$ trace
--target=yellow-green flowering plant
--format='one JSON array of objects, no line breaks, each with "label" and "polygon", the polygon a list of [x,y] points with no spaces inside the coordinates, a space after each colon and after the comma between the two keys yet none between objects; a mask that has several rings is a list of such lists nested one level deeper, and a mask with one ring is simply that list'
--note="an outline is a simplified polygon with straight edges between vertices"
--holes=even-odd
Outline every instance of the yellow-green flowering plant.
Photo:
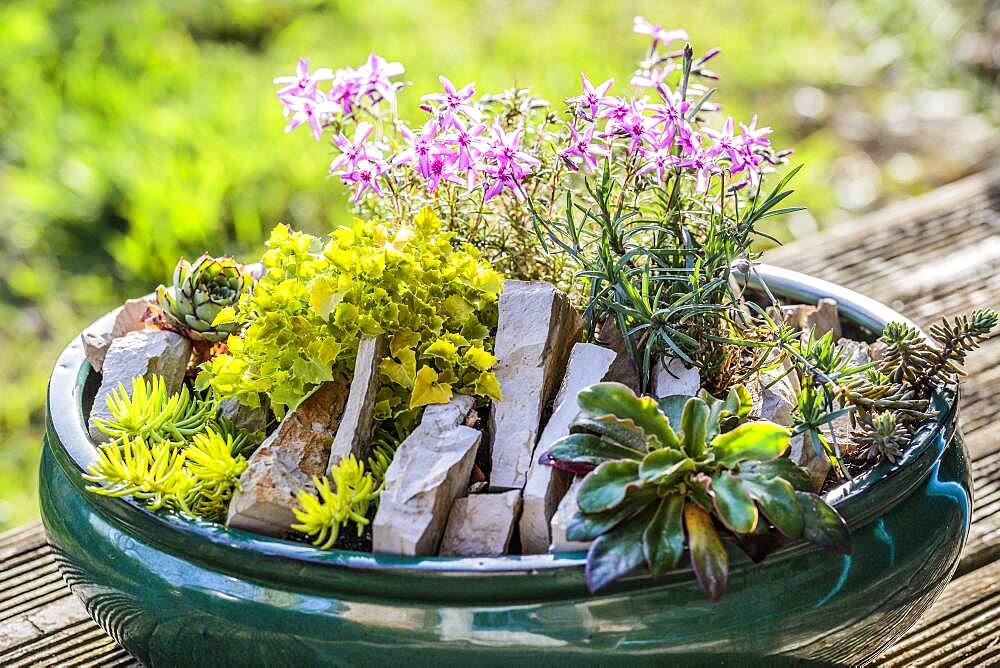
[{"label": "yellow-green flowering plant", "polygon": [[386,335],[389,349],[379,368],[383,384],[374,411],[378,420],[396,419],[424,405],[447,402],[455,392],[499,399],[499,387],[491,369],[496,360],[490,352],[502,279],[468,244],[457,249],[453,233],[446,232],[435,213],[426,208],[411,220],[390,222],[355,220],[352,225],[334,230],[325,241],[280,225],[272,232],[262,261],[266,272],[243,305],[222,311],[216,321],[237,320],[249,323],[242,333],[228,338],[229,352],[207,361],[197,381],[200,388],[211,388],[221,397],[238,397],[247,405],[256,405],[264,393],[279,417],[295,407],[321,383],[333,379],[335,372],[352,372],[360,337]]}]

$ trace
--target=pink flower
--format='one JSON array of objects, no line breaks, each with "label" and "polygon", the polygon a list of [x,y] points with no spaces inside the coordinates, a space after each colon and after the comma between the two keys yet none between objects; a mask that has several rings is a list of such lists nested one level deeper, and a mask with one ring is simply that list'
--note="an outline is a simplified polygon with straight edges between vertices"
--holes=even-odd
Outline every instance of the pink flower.
[{"label": "pink flower", "polygon": [[458,125],[457,115],[462,114],[473,120],[478,120],[479,116],[478,111],[467,102],[475,95],[475,83],[470,83],[457,90],[448,78],[439,75],[439,79],[444,89],[444,94],[426,94],[421,97],[421,101],[437,103],[439,116],[442,128],[446,129],[451,126]]},{"label": "pink flower", "polygon": [[691,156],[678,162],[678,166],[694,170],[696,175],[696,189],[699,193],[707,191],[710,183],[710,179],[712,175],[718,173],[720,169],[717,164],[713,161],[713,157],[706,151],[699,151]]},{"label": "pink flower", "polygon": [[661,68],[641,71],[637,71],[633,76],[630,82],[631,85],[642,88],[655,88],[662,84],[666,77],[678,67],[676,64],[668,63]]},{"label": "pink flower", "polygon": [[361,89],[361,78],[357,70],[348,67],[339,69],[336,71],[330,91],[327,96],[330,101],[340,106],[344,114],[348,114],[352,112],[355,99],[359,97]]},{"label": "pink flower", "polygon": [[612,133],[616,130],[619,124],[624,121],[631,109],[630,103],[623,97],[607,97],[601,102],[602,106],[598,113],[598,117],[608,119],[605,133]]},{"label": "pink flower", "polygon": [[665,30],[662,25],[652,23],[640,16],[635,16],[633,26],[633,32],[639,34],[643,34],[651,36],[653,40],[652,47],[654,49],[660,44],[667,44],[676,40],[688,40],[688,34],[683,29]]},{"label": "pink flower", "polygon": [[595,129],[595,125],[590,125],[582,135],[576,131],[576,127],[569,125],[570,139],[569,146],[561,151],[559,155],[564,158],[565,163],[571,168],[577,170],[576,165],[568,158],[577,157],[582,159],[583,163],[588,171],[594,171],[597,167],[597,161],[596,156],[608,157],[610,153],[606,146],[593,142],[593,136]]},{"label": "pink flower", "polygon": [[567,99],[566,102],[572,104],[576,104],[581,111],[585,109],[589,109],[589,114],[582,114],[589,120],[593,120],[596,116],[602,104],[604,104],[613,99],[606,96],[607,92],[614,83],[614,79],[608,79],[595,88],[591,83],[585,74],[581,73],[583,92],[581,95]]},{"label": "pink flower", "polygon": [[303,123],[307,123],[311,129],[315,139],[321,139],[323,124],[321,119],[323,115],[329,112],[329,104],[320,92],[314,91],[314,97],[286,97],[282,101],[286,106],[286,110],[292,115],[285,127],[285,132],[289,133]]},{"label": "pink flower", "polygon": [[714,141],[714,146],[707,150],[714,156],[725,154],[734,165],[740,161],[740,149],[743,143],[741,138],[734,136],[734,120],[730,115],[725,122],[721,131],[716,131],[709,128],[704,128],[704,133]]},{"label": "pink flower", "polygon": [[330,68],[321,68],[310,74],[309,69],[309,59],[301,58],[298,62],[295,75],[275,77],[272,83],[285,86],[277,91],[277,97],[313,97],[318,82],[333,79],[335,75]]},{"label": "pink flower", "polygon": [[479,151],[476,140],[486,131],[486,126],[482,124],[477,124],[471,127],[466,127],[459,124],[455,126],[455,132],[446,137],[445,142],[456,151],[456,158],[454,166],[459,174],[464,173],[466,186],[470,189],[475,185],[478,177],[477,161],[479,157]]},{"label": "pink flower", "polygon": [[405,71],[404,66],[397,62],[388,62],[383,58],[372,52],[365,64],[358,68],[357,75],[359,86],[355,101],[359,101],[364,95],[376,95],[388,101],[395,110],[396,92],[403,84],[399,83],[393,83],[390,78],[402,75]]},{"label": "pink flower", "polygon": [[772,129],[768,127],[756,129],[757,117],[756,113],[752,118],[749,126],[742,123],[740,125],[742,132],[742,139],[745,144],[759,146],[767,148],[771,146],[770,141],[766,136],[772,133]]},{"label": "pink flower", "polygon": [[642,155],[648,161],[639,169],[638,173],[643,173],[655,170],[657,175],[657,180],[661,187],[664,183],[664,177],[667,170],[679,165],[680,159],[672,153],[673,145],[672,136],[664,136],[652,143],[652,148],[641,149]]},{"label": "pink flower", "polygon": [[656,104],[648,106],[653,112],[650,118],[654,121],[653,128],[663,124],[663,133],[671,135],[678,134],[678,129],[686,125],[685,116],[691,105],[686,101],[676,101],[674,95],[666,85],[661,83],[657,86],[657,90],[663,100],[663,104]]},{"label": "pink flower", "polygon": [[382,194],[378,181],[384,171],[384,166],[381,161],[373,160],[363,160],[352,167],[352,169],[341,174],[342,181],[355,185],[355,193],[352,199],[353,204],[359,202],[365,193],[370,190],[377,195]]},{"label": "pink flower", "polygon": [[410,146],[398,154],[395,160],[396,164],[409,164],[416,161],[416,171],[425,179],[429,177],[430,171],[430,159],[433,153],[438,147],[437,137],[439,130],[438,122],[432,119],[423,126],[419,135],[403,125],[399,130]]},{"label": "pink flower", "polygon": [[497,174],[510,174],[519,182],[536,167],[541,164],[539,160],[522,150],[520,146],[522,131],[518,130],[510,133],[505,132],[497,118],[491,128],[491,136],[480,144],[486,148],[482,152],[483,158],[493,161]]},{"label": "pink flower", "polygon": [[357,125],[352,141],[347,139],[342,133],[334,138],[334,143],[342,153],[331,162],[330,173],[334,173],[348,168],[354,169],[360,161],[382,161],[381,151],[373,145],[366,143],[368,138],[373,130],[371,123],[363,122]]}]

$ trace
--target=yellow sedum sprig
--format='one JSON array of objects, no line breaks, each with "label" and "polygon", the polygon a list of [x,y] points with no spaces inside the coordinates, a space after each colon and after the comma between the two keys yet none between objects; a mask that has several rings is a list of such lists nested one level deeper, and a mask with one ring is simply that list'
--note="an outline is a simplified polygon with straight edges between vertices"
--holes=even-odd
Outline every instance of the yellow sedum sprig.
[{"label": "yellow sedum sprig", "polygon": [[142,437],[130,437],[125,435],[119,441],[99,446],[99,459],[89,466],[83,478],[92,484],[87,487],[87,491],[114,497],[131,496],[144,505],[154,510],[165,508],[189,512],[188,501],[197,482],[184,465],[186,460],[184,452],[171,447],[169,443],[154,443],[150,447]]},{"label": "yellow sedum sprig", "polygon": [[330,470],[333,484],[325,477],[312,479],[318,494],[312,494],[304,490],[299,492],[298,499],[301,509],[294,509],[294,514],[300,523],[292,525],[292,529],[313,537],[313,544],[322,549],[332,549],[340,534],[340,530],[350,522],[356,523],[358,537],[362,535],[369,520],[367,516],[371,503],[377,499],[382,489],[371,474],[366,472],[364,463],[349,454]]},{"label": "yellow sedum sprig", "polygon": [[204,429],[207,423],[213,418],[216,408],[213,403],[193,398],[186,386],[182,386],[178,393],[168,393],[162,376],[154,375],[148,380],[141,376],[132,379],[130,394],[121,382],[105,399],[112,416],[109,420],[99,419],[95,420],[99,429],[114,439],[125,437],[140,438],[151,443],[171,443],[178,446]]},{"label": "yellow sedum sprig", "polygon": [[224,519],[234,492],[240,488],[239,479],[248,466],[246,458],[238,454],[234,454],[236,450],[232,434],[227,434],[225,437],[208,427],[205,432],[194,436],[191,443],[185,448],[186,463],[185,468],[195,482],[190,506],[192,513],[204,519],[220,521]]}]

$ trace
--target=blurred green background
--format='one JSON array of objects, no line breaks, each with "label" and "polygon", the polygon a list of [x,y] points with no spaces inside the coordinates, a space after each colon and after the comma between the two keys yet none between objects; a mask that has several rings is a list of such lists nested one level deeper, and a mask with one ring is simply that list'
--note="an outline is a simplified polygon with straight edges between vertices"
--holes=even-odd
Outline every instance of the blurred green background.
[{"label": "blurred green background", "polygon": [[737,118],[760,112],[762,124],[774,126],[777,145],[796,147],[796,161],[808,163],[798,179],[799,201],[810,209],[771,231],[788,240],[972,172],[996,147],[1000,11],[996,3],[956,0],[859,0],[734,3],[728,0],[692,2],[585,2],[581,0],[309,2],[196,1],[64,2],[0,2],[0,529],[32,519],[45,385],[56,354],[93,318],[166,279],[179,255],[231,252],[248,260],[258,253],[267,230],[278,221],[318,233],[348,216],[344,192],[324,175],[331,150],[313,141],[304,129],[286,137],[271,78],[292,71],[299,55],[310,56],[314,66],[359,65],[371,50],[404,63],[417,91],[403,93],[404,112],[412,112],[418,92],[437,86],[438,72],[458,83],[475,80],[480,92],[499,91],[517,82],[555,101],[576,93],[581,69],[597,82],[612,75],[624,83],[647,43],[629,32],[634,14],[689,31],[697,53],[719,45],[720,100]]}]

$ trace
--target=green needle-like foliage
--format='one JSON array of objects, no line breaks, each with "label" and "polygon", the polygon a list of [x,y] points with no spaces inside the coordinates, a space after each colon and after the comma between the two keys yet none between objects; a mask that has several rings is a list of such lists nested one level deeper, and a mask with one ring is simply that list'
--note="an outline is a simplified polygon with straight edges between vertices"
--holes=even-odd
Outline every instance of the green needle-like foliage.
[{"label": "green needle-like foliage", "polygon": [[93,484],[87,487],[88,491],[103,495],[117,497],[131,496],[151,509],[167,508],[189,512],[187,502],[197,481],[185,468],[185,453],[164,442],[149,444],[141,437],[123,436],[120,441],[99,446],[99,461],[92,463],[82,478]]},{"label": "green needle-like foliage", "polygon": [[381,493],[381,488],[372,474],[365,471],[365,465],[349,454],[331,469],[332,481],[324,477],[313,479],[317,495],[304,490],[299,492],[298,501],[301,509],[293,509],[299,523],[292,525],[292,529],[313,537],[313,544],[322,549],[331,549],[335,544],[342,528],[351,522],[355,522],[358,537],[362,535],[365,527],[370,521],[367,516],[371,505]]},{"label": "green needle-like foliage", "polygon": [[593,541],[588,552],[586,574],[589,589],[596,591],[644,564],[655,577],[676,567],[687,548],[697,579],[708,597],[716,601],[728,588],[729,557],[721,536],[733,534],[754,558],[763,558],[760,537],[770,532],[801,539],[841,552],[850,551],[850,537],[842,517],[811,491],[807,473],[782,456],[789,444],[790,430],[769,422],[744,422],[749,406],[745,389],[735,388],[724,401],[709,397],[669,397],[658,402],[616,383],[598,383],[578,393],[581,414],[573,424],[570,435],[551,444],[541,461],[565,470],[586,475],[579,489],[577,514],[566,533],[570,540]]},{"label": "green needle-like foliage", "polygon": [[95,420],[99,428],[114,439],[125,437],[139,437],[151,443],[169,443],[180,445],[204,429],[207,423],[213,418],[216,408],[214,403],[193,397],[185,385],[175,394],[168,393],[162,376],[154,375],[148,380],[141,377],[133,378],[131,395],[121,383],[107,397],[107,405],[112,415],[110,420]]}]

